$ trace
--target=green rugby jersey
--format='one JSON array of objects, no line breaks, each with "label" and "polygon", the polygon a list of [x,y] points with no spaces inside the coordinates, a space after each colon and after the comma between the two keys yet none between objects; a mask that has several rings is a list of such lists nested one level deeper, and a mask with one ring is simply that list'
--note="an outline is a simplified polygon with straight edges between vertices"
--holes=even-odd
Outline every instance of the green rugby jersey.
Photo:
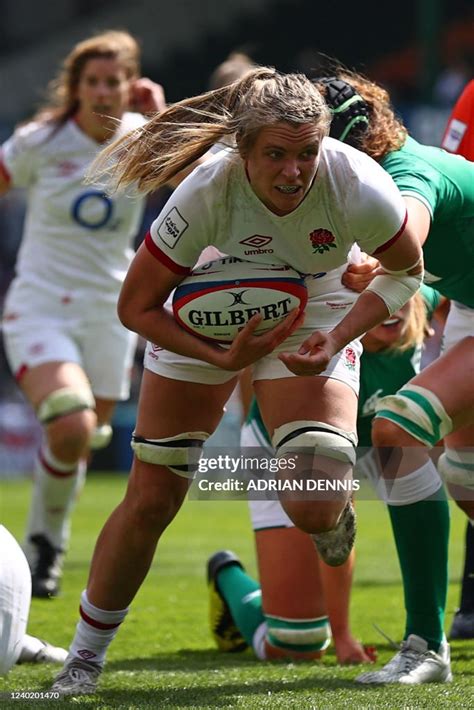
[{"label": "green rugby jersey", "polygon": [[423,145],[409,137],[401,149],[388,154],[380,163],[392,177],[403,195],[416,197],[424,203],[431,213],[432,223],[428,237],[423,247],[426,273],[425,281],[432,284],[440,293],[469,307],[474,307],[474,164],[460,156],[451,154],[442,149]]}]

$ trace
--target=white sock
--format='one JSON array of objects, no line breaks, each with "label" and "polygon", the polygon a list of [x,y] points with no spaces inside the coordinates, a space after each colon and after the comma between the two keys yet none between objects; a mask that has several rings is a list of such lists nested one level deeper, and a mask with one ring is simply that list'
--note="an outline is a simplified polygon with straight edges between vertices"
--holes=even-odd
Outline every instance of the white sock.
[{"label": "white sock", "polygon": [[436,467],[432,461],[428,460],[424,465],[411,473],[403,476],[399,476],[394,479],[386,479],[381,477],[377,485],[377,490],[379,497],[390,505],[406,505],[418,502],[426,499],[435,494],[442,486],[442,482]]},{"label": "white sock", "polygon": [[108,647],[118,631],[120,625],[128,613],[128,609],[110,611],[97,608],[88,601],[86,589],[81,596],[80,612],[81,618],[76,627],[76,633],[69,650],[69,655],[97,663],[104,663]]},{"label": "white sock", "polygon": [[31,535],[44,534],[54,547],[62,550],[66,549],[70,532],[70,519],[77,495],[82,486],[85,477],[87,465],[84,459],[73,465],[62,462],[53,455],[45,443],[39,452],[36,462],[32,500],[27,528],[27,536],[26,547],[28,548],[28,539]]},{"label": "white sock", "polygon": [[267,622],[263,621],[257,628],[254,633],[252,641],[252,646],[255,654],[259,660],[266,660],[266,643],[268,628]]}]

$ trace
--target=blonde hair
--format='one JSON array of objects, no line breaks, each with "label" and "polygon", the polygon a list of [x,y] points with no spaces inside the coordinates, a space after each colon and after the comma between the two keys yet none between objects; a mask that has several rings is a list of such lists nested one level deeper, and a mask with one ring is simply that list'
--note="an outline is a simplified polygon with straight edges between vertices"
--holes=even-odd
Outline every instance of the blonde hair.
[{"label": "blonde hair", "polygon": [[428,321],[426,307],[424,300],[419,290],[410,300],[410,309],[406,325],[401,334],[399,339],[393,343],[387,348],[387,352],[392,351],[403,352],[422,344],[428,332]]},{"label": "blonde hair", "polygon": [[35,115],[33,119],[56,123],[62,125],[77,112],[79,105],[76,93],[83,69],[89,60],[98,58],[117,59],[123,68],[128,79],[138,78],[140,74],[140,48],[137,41],[126,31],[111,30],[93,36],[78,43],[74,47],[64,60],[58,76],[48,86],[48,101]]},{"label": "blonde hair", "polygon": [[180,102],[157,114],[145,125],[131,132],[104,149],[92,165],[88,177],[89,182],[105,176],[109,189],[115,189],[135,183],[141,193],[150,192],[164,184],[201,157],[213,146],[226,138],[233,137],[242,156],[248,152],[261,128],[281,122],[297,125],[312,123],[321,128],[321,138],[329,132],[330,113],[320,92],[306,76],[301,74],[282,74],[270,67],[257,67],[229,85]]},{"label": "blonde hair", "polygon": [[[369,111],[369,122],[367,130],[361,136],[357,147],[374,159],[378,161],[382,160],[384,156],[393,151],[400,149],[407,139],[408,132],[403,123],[396,115],[390,100],[389,94],[384,88],[360,74],[356,73],[344,68],[339,68],[336,73],[338,78],[343,80],[350,84],[365,101]],[[324,96],[326,89],[322,84],[318,84]]]}]

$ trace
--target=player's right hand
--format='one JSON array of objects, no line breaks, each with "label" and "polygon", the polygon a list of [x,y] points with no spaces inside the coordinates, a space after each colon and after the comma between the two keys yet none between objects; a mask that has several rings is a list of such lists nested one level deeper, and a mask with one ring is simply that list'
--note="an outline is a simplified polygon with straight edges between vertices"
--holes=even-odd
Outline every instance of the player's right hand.
[{"label": "player's right hand", "polygon": [[304,313],[300,313],[299,308],[294,308],[283,321],[270,330],[260,335],[256,335],[255,331],[262,319],[260,314],[254,315],[237,335],[228,349],[219,348],[219,353],[214,364],[223,369],[233,371],[238,371],[254,363],[270,353],[284,341],[304,323]]}]

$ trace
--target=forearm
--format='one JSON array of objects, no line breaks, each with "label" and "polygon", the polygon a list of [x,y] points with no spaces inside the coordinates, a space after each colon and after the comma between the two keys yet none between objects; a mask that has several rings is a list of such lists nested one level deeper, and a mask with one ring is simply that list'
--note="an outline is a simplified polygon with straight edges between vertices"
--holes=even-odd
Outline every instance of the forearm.
[{"label": "forearm", "polygon": [[330,335],[337,346],[337,352],[354,339],[359,337],[369,330],[388,318],[389,312],[387,307],[382,299],[376,294],[366,290],[360,294],[356,302],[349,312],[331,332]]}]

